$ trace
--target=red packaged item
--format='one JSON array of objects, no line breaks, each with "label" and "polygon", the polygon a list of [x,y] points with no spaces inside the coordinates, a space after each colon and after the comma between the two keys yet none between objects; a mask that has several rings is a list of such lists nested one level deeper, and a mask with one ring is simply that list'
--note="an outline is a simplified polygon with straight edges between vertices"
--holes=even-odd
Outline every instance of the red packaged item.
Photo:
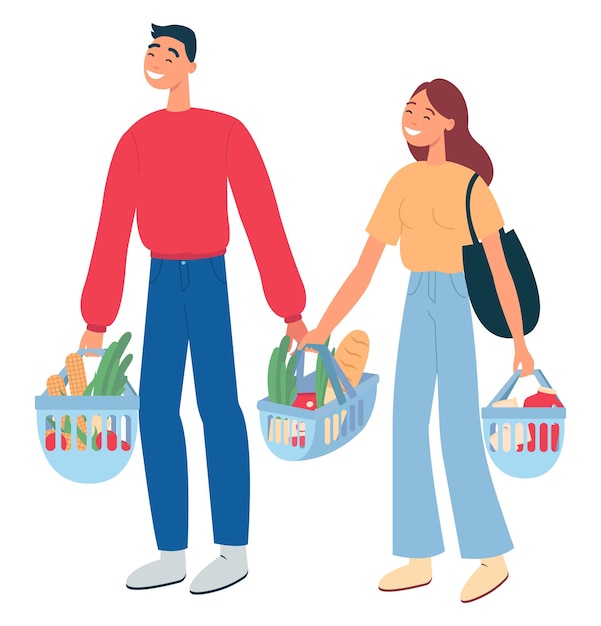
[{"label": "red packaged item", "polygon": [[532,407],[547,408],[555,406],[563,409],[563,405],[557,397],[556,392],[554,389],[547,387],[539,387],[537,393],[524,399],[524,407]]},{"label": "red packaged item", "polygon": [[301,422],[299,426],[299,446],[304,449],[306,442],[306,435],[305,426],[304,422]]},{"label": "red packaged item", "polygon": [[[556,407],[563,408],[563,405],[557,397],[555,389],[541,386],[538,389],[537,393],[524,399],[524,408],[547,408]],[[551,425],[551,447],[553,451],[557,450],[559,434],[559,425],[555,423]],[[544,423],[540,425],[540,448],[543,452],[547,450],[547,433],[548,425]],[[530,437],[529,446],[530,451],[536,450],[535,435],[535,429],[533,424],[529,424]]]},{"label": "red packaged item", "polygon": [[297,394],[296,398],[293,402],[292,406],[304,409],[312,410],[316,410],[316,394],[312,392],[302,392]]}]

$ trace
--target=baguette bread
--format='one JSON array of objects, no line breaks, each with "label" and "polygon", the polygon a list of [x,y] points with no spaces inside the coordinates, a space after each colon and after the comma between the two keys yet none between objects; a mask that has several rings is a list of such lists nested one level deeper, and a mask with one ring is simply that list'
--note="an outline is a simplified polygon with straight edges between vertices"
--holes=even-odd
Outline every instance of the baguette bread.
[{"label": "baguette bread", "polygon": [[[355,387],[359,384],[364,371],[369,351],[369,337],[363,330],[354,330],[345,336],[335,351],[334,358],[347,378],[352,386]],[[335,394],[330,381],[328,380],[325,393],[324,404],[326,404],[335,398]]]}]

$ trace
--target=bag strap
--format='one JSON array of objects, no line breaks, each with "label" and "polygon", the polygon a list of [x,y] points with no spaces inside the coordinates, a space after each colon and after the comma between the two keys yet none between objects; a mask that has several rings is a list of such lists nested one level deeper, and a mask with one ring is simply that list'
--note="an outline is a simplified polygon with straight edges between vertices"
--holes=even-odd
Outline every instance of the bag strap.
[{"label": "bag strap", "polygon": [[478,244],[478,239],[475,232],[472,221],[471,216],[470,199],[472,190],[475,183],[479,175],[478,173],[474,173],[470,180],[467,188],[466,201],[466,210],[468,225],[471,237],[474,244]]}]

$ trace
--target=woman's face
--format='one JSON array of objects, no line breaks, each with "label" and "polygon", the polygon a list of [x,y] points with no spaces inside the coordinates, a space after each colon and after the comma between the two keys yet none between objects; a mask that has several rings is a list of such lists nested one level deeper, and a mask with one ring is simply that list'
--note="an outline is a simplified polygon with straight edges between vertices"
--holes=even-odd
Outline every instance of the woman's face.
[{"label": "woman's face", "polygon": [[444,130],[451,130],[454,126],[454,120],[446,118],[436,111],[428,99],[425,88],[413,96],[406,106],[402,118],[402,126],[403,134],[406,140],[410,145],[418,147],[427,147],[437,143],[440,138],[444,135]]}]

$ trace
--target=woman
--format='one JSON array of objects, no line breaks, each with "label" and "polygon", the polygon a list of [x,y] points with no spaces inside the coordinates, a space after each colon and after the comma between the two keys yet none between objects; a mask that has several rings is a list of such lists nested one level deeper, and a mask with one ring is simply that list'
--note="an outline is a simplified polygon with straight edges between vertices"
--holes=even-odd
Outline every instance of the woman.
[{"label": "woman", "polygon": [[378,585],[382,591],[405,590],[429,584],[432,576],[431,557],[444,551],[431,466],[428,431],[434,388],[438,384],[441,446],[462,558],[478,558],[482,562],[461,591],[461,601],[471,602],[493,591],[507,579],[508,573],[503,554],[513,547],[490,477],[481,435],[475,352],[470,304],[463,272],[462,246],[471,242],[466,218],[465,201],[468,182],[474,172],[480,173],[472,191],[471,208],[474,228],[485,249],[501,305],[511,331],[515,349],[514,372],[521,363],[523,377],[532,373],[535,364],[526,346],[518,297],[505,259],[498,232],[504,222],[488,186],[494,171],[487,152],[473,139],[469,131],[467,106],[461,92],[449,81],[437,79],[417,87],[402,115],[402,132],[416,161],[401,169],[391,178],[367,226],[368,238],[358,262],[330,304],[316,329],[309,332],[299,345],[322,344],[365,292],[385,246],[399,243],[402,262],[411,271],[401,328],[393,405],[393,554],[409,558],[408,564],[385,575]]}]

